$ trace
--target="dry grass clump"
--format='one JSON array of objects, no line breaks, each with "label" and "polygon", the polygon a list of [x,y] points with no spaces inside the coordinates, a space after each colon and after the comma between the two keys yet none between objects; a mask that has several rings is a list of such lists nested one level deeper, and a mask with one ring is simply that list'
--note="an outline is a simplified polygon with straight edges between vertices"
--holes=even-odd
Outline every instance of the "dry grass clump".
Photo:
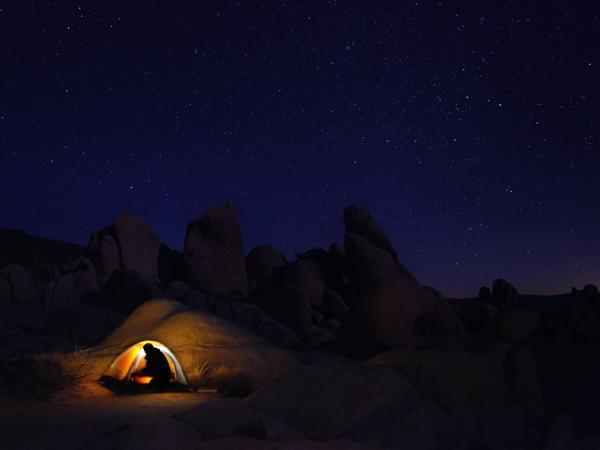
[{"label": "dry grass clump", "polygon": [[211,382],[210,377],[212,370],[212,368],[208,362],[199,360],[194,363],[192,370],[187,373],[186,376],[188,383],[192,385],[196,388],[206,388],[211,387]]},{"label": "dry grass clump", "polygon": [[86,368],[89,356],[85,350],[77,349],[72,352],[28,355],[22,355],[0,361],[0,386],[6,395],[19,398],[38,399],[43,400],[51,398],[59,392],[76,385],[86,374]]}]

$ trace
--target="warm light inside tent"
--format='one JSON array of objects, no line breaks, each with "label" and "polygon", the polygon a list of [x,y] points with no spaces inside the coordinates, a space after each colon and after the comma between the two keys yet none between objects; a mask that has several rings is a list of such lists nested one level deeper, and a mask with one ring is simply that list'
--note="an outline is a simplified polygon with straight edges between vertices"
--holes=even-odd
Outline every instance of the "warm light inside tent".
[{"label": "warm light inside tent", "polygon": [[139,384],[149,384],[152,379],[152,377],[150,376],[146,376],[132,375],[131,381],[132,381]]},{"label": "warm light inside tent", "polygon": [[145,340],[132,345],[117,357],[104,374],[106,376],[119,380],[126,381],[130,381],[142,384],[147,384],[151,381],[152,377],[146,376],[135,376],[133,374],[143,369],[146,363],[145,358],[145,352],[143,348],[145,344],[150,343],[164,354],[171,370],[171,379],[182,384],[187,384],[182,368],[172,351],[163,344],[159,342],[150,340]]}]

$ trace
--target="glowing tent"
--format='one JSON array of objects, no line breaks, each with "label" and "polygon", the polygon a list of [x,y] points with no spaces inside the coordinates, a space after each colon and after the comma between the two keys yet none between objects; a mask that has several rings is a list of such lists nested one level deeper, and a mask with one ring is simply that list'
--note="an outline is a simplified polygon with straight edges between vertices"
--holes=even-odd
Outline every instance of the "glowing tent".
[{"label": "glowing tent", "polygon": [[145,352],[143,348],[145,344],[150,343],[164,354],[171,370],[171,380],[186,386],[187,382],[181,366],[173,352],[160,342],[149,340],[143,340],[131,346],[120,354],[107,369],[102,377],[109,377],[118,381],[134,381],[141,384],[146,384],[150,382],[151,377],[136,377],[132,380],[132,374],[139,371],[145,367]]}]

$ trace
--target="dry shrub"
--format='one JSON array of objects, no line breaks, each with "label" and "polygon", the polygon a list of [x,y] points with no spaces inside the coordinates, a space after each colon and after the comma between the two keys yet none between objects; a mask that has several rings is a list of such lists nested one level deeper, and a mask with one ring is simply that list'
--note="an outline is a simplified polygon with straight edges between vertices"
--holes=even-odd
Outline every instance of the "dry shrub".
[{"label": "dry shrub", "polygon": [[88,358],[86,351],[76,350],[69,353],[57,353],[33,355],[23,355],[0,361],[0,384],[7,395],[20,398],[41,399],[49,399],[59,392],[76,384],[85,376],[85,369]]},{"label": "dry shrub", "polygon": [[195,388],[205,388],[211,386],[211,378],[212,368],[208,362],[204,361],[197,360],[194,364],[192,369],[187,375],[188,383],[193,384]]}]

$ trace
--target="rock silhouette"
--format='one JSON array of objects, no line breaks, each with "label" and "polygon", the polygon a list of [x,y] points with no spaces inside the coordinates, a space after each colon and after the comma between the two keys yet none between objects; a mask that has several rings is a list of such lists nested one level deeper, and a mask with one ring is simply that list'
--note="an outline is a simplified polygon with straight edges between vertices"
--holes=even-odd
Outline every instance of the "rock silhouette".
[{"label": "rock silhouette", "polygon": [[[245,391],[254,390],[246,399],[202,403],[163,422],[186,425],[186,442],[211,436],[215,444],[262,446],[283,439],[311,448],[317,438],[325,448],[360,448],[489,449],[529,448],[576,443],[595,444],[595,407],[600,401],[597,379],[600,373],[596,355],[600,346],[600,293],[594,284],[556,296],[522,295],[511,282],[498,278],[469,299],[447,299],[437,289],[421,284],[405,266],[388,236],[367,209],[352,205],[343,210],[344,242],[300,252],[289,260],[270,244],[259,245],[244,256],[242,231],[233,204],[210,208],[188,224],[181,253],[165,245],[147,222],[126,212],[117,216],[112,224],[92,233],[86,249],[0,229],[0,244],[15,236],[20,245],[0,254],[0,367],[39,367],[31,358],[85,346],[91,369],[86,382],[95,383],[112,359],[132,343],[151,338],[161,341],[177,354],[192,387],[201,387],[221,370],[237,370]],[[104,442],[127,442],[135,433],[119,433]],[[12,382],[0,376],[0,391]],[[566,410],[573,420],[560,419]],[[234,392],[239,385],[222,390]]]},{"label": "rock silhouette", "polygon": [[203,215],[189,223],[187,228],[184,246],[184,280],[191,286],[212,295],[226,295],[235,290],[239,290],[245,297],[248,292],[247,278],[245,269],[242,236],[235,209],[230,203],[224,206],[209,208]]}]

